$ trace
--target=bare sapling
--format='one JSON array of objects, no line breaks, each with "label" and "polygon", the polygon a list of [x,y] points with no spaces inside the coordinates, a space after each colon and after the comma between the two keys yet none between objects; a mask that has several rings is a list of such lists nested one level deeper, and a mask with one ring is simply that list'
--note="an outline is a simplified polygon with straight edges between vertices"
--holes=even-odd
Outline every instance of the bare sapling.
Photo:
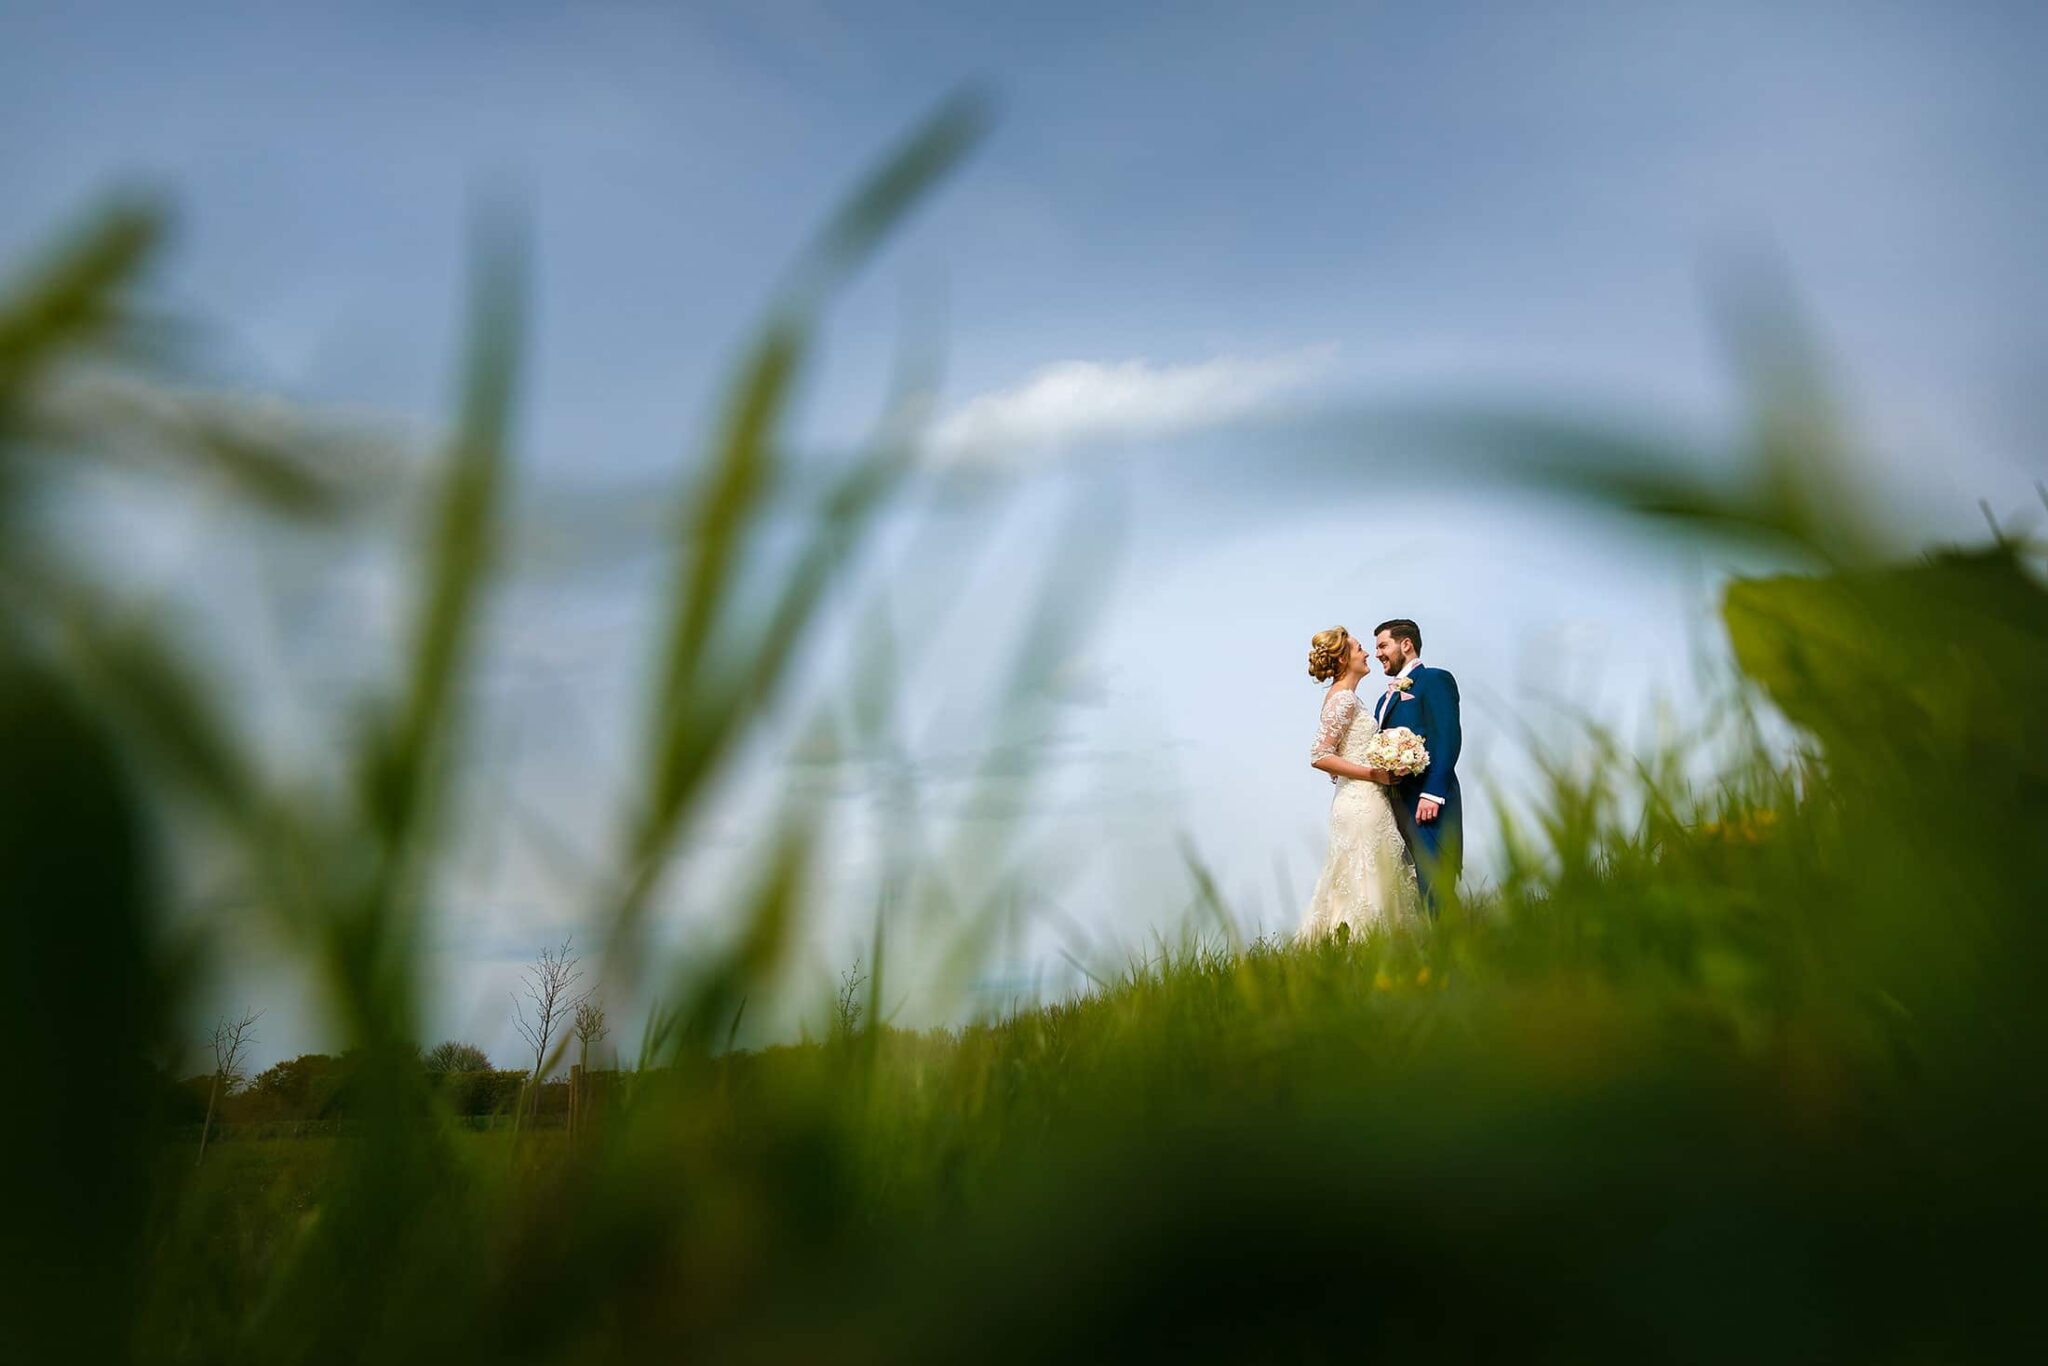
[{"label": "bare sapling", "polygon": [[254,1042],[252,1029],[261,1012],[246,1011],[234,1019],[223,1018],[215,1024],[210,1043],[213,1063],[207,1110],[203,1124],[195,1166],[203,1161],[217,1105],[243,1078],[248,1047]]},{"label": "bare sapling", "polygon": [[862,961],[857,957],[852,968],[841,974],[840,990],[834,1004],[834,1014],[831,1033],[838,1038],[850,1038],[859,1032],[865,1011],[861,991],[869,979],[862,971]]},{"label": "bare sapling", "polygon": [[592,1045],[602,1042],[608,1035],[609,1029],[603,1006],[587,994],[576,1003],[570,1030],[579,1045],[579,1059],[572,1078],[570,1129],[575,1130],[585,1108],[583,1090],[587,1082],[589,1056]]},{"label": "bare sapling", "polygon": [[539,1090],[554,1045],[584,998],[575,992],[575,983],[581,979],[580,961],[571,951],[571,940],[565,939],[557,948],[543,948],[535,961],[525,971],[522,991],[513,993],[516,1011],[515,1024],[523,1040],[534,1051],[529,1087],[535,1106],[538,1102]]}]

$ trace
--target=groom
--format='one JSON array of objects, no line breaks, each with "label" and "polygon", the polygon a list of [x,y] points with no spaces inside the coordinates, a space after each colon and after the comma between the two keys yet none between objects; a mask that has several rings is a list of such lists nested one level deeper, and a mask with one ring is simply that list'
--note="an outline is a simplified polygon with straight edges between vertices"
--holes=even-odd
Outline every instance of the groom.
[{"label": "groom", "polygon": [[1381,729],[1405,727],[1422,737],[1431,762],[1420,774],[1396,780],[1389,790],[1404,839],[1414,860],[1425,907],[1434,915],[1439,907],[1438,891],[1454,896],[1462,861],[1462,801],[1455,768],[1462,742],[1457,681],[1448,671],[1423,665],[1420,658],[1422,640],[1419,626],[1413,620],[1395,619],[1383,623],[1375,629],[1375,653],[1389,679],[1387,690],[1374,709]]}]

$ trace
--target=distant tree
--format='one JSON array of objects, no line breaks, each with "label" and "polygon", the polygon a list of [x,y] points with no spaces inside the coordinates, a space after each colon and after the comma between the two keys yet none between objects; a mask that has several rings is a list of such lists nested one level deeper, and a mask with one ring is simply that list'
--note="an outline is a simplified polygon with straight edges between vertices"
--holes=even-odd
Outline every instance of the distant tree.
[{"label": "distant tree", "polygon": [[573,1014],[571,1033],[580,1045],[579,1063],[587,1070],[590,1047],[608,1037],[609,1032],[606,1013],[601,1004],[587,996],[577,1002]]},{"label": "distant tree", "polygon": [[850,1037],[859,1031],[865,1008],[861,996],[861,988],[870,980],[862,971],[862,961],[858,957],[850,971],[842,973],[840,989],[834,1004],[834,1014],[831,1026],[831,1033],[838,1037]]},{"label": "distant tree", "polygon": [[213,1064],[208,1103],[195,1164],[203,1160],[215,1111],[220,1100],[242,1082],[248,1047],[254,1042],[253,1027],[261,1012],[245,1011],[238,1018],[218,1020],[214,1028],[211,1041]]},{"label": "distant tree", "polygon": [[465,1116],[489,1116],[506,1110],[517,1102],[527,1082],[526,1072],[518,1070],[486,1070],[448,1074],[442,1081],[442,1095],[453,1113]]},{"label": "distant tree", "polygon": [[324,1117],[335,1105],[342,1091],[348,1064],[344,1058],[315,1053],[281,1061],[257,1076],[249,1087],[254,1107],[264,1119],[308,1119]]},{"label": "distant tree", "polygon": [[574,985],[581,977],[578,960],[572,953],[567,939],[556,949],[543,948],[535,962],[527,968],[523,985],[524,999],[515,991],[516,1027],[533,1052],[532,1077],[535,1083],[541,1081],[553,1041],[570,1019],[582,998],[574,993]]},{"label": "distant tree", "polygon": [[452,1040],[439,1043],[422,1055],[422,1063],[427,1073],[439,1075],[487,1071],[491,1069],[490,1061],[482,1049],[472,1044]]}]

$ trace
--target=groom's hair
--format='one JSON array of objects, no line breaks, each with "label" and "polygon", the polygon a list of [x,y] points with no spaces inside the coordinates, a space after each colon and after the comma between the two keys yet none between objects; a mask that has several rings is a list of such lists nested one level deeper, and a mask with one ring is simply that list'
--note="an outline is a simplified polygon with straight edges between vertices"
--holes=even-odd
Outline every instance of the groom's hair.
[{"label": "groom's hair", "polygon": [[1393,619],[1382,623],[1374,628],[1374,637],[1383,632],[1389,633],[1397,640],[1405,640],[1411,643],[1418,657],[1422,649],[1422,638],[1420,628],[1414,621],[1407,619]]}]

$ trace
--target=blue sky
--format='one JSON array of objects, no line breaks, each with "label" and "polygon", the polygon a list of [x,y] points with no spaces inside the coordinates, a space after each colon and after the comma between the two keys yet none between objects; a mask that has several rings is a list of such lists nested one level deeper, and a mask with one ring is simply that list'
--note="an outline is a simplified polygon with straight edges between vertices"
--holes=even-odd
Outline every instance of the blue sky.
[{"label": "blue sky", "polygon": [[[1001,109],[994,135],[834,312],[803,432],[832,445],[865,428],[905,330],[944,320],[940,431],[999,441],[1022,486],[997,531],[946,552],[968,607],[933,625],[937,596],[908,581],[895,602],[926,649],[903,702],[935,773],[995,724],[974,706],[1001,682],[955,662],[1014,625],[1030,575],[1062,548],[1075,501],[1123,500],[1117,573],[1058,673],[1072,703],[1055,722],[1062,771],[1041,814],[1100,850],[1058,893],[1058,913],[1107,943],[1134,940],[1178,912],[1171,851],[1183,831],[1217,864],[1248,928],[1288,924],[1314,873],[1327,788],[1302,765],[1318,696],[1300,671],[1314,629],[1413,614],[1473,700],[1479,774],[1512,787],[1515,725],[1555,698],[1628,722],[1656,690],[1687,697],[1712,587],[1733,563],[1563,506],[1417,473],[1418,454],[1362,441],[1358,477],[1290,461],[1284,439],[1253,423],[1367,395],[1529,393],[1584,411],[1628,410],[1711,435],[1733,422],[1731,386],[1703,305],[1702,267],[1762,241],[1782,256],[1873,452],[1872,494],[1925,536],[1974,534],[1978,499],[2023,510],[2044,467],[2048,104],[2037,71],[2048,19],[2026,4],[861,5],[54,5],[14,0],[0,14],[0,259],[14,260],[102,189],[140,181],[174,195],[182,226],[162,294],[209,325],[206,371],[226,384],[433,428],[451,372],[467,210],[480,188],[512,191],[532,216],[537,317],[521,459],[535,517],[579,488],[634,487],[682,468],[740,339],[812,228],[863,167],[960,81],[985,81]],[[496,733],[526,732],[514,788],[587,846],[629,747],[649,566],[632,546],[523,576],[507,603],[486,683]],[[152,509],[124,511],[107,559],[140,583],[188,577],[229,658],[269,657],[279,691],[344,674],[394,621],[387,564],[323,550],[218,550],[206,511]],[[503,992],[514,964],[562,926],[562,904],[524,839],[505,839],[453,880],[444,1026],[505,1052]],[[270,701],[279,749],[318,759],[319,713]],[[260,971],[237,989],[280,997],[272,1056],[319,1038]],[[287,582],[295,629],[253,632],[255,577]],[[792,708],[831,697],[849,623],[837,622]],[[744,791],[706,842],[739,859],[750,844]],[[1028,980],[1049,942],[1025,938],[994,978]],[[855,930],[820,930],[819,966],[847,957]],[[1377,472],[1405,463],[1396,505]],[[1130,870],[1157,895],[1111,891]],[[760,771],[789,772],[766,742]]]}]

